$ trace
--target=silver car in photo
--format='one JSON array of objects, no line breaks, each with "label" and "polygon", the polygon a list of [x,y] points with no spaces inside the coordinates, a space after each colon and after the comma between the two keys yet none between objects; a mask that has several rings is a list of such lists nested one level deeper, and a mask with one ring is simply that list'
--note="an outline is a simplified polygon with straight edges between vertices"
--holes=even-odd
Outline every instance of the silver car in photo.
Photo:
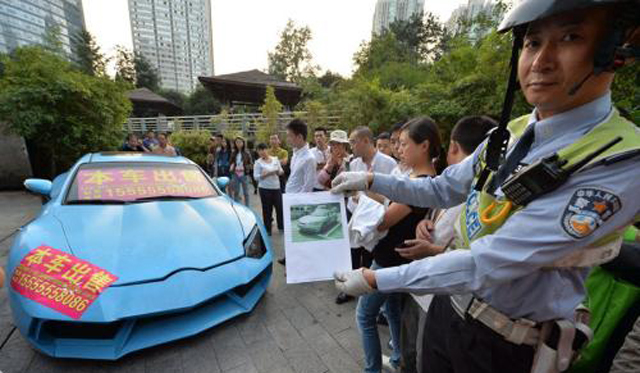
[{"label": "silver car in photo", "polygon": [[327,231],[338,223],[339,213],[335,208],[325,205],[319,205],[311,214],[301,217],[298,221],[298,227],[300,232],[316,234],[325,232]]}]

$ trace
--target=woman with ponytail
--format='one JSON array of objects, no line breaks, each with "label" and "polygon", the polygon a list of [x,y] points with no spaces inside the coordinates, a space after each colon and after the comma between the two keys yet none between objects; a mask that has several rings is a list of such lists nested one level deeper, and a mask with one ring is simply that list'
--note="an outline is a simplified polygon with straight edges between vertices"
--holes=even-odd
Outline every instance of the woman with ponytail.
[{"label": "woman with ponytail", "polygon": [[[381,372],[382,366],[382,355],[376,321],[381,305],[385,307],[391,333],[393,349],[393,353],[390,359],[390,366],[399,367],[401,357],[400,342],[400,332],[402,296],[398,293],[377,293],[362,295],[359,300],[356,312],[357,323],[362,337],[365,356],[365,372]],[[441,140],[437,125],[430,118],[422,117],[407,122],[402,128],[400,138],[400,151],[405,164],[412,169],[411,178],[434,177],[437,173],[438,168],[444,168]],[[417,225],[430,210],[391,202],[378,229],[380,232],[388,230],[388,234],[377,243],[372,252],[374,260],[372,265],[373,269],[402,265],[411,261],[400,256],[396,249],[402,247],[405,240],[414,238]]]}]

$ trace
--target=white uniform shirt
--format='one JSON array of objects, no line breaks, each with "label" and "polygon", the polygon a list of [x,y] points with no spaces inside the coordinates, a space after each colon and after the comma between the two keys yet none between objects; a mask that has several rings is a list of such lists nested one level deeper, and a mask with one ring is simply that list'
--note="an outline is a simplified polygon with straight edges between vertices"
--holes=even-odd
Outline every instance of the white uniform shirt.
[{"label": "white uniform shirt", "polygon": [[[329,157],[329,147],[327,146],[325,150],[321,150],[317,147],[311,148],[310,151],[314,156],[316,160],[316,165],[326,164]],[[316,171],[316,185],[314,186],[316,189],[320,189],[322,190],[326,189],[324,186],[317,181],[317,178],[320,173],[321,169]]]},{"label": "white uniform shirt", "polygon": [[271,161],[267,162],[261,158],[258,158],[254,164],[254,169],[253,173],[254,179],[258,181],[258,187],[264,189],[280,189],[280,183],[278,174],[273,174],[266,177],[260,176],[265,172],[282,171],[281,165],[277,157],[269,157]]},{"label": "white uniform shirt", "polygon": [[312,192],[317,181],[316,172],[316,159],[310,151],[307,143],[302,148],[294,149],[291,161],[291,172],[286,185],[285,193],[299,193]]}]

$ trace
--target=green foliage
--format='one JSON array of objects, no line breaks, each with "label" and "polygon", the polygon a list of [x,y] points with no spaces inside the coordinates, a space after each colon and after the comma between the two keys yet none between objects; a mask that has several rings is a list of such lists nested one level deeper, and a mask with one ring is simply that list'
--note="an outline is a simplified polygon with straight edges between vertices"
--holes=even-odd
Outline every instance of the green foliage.
[{"label": "green foliage", "polygon": [[159,89],[156,93],[165,98],[174,104],[182,108],[185,110],[187,103],[188,97],[183,93],[179,91],[170,89]]},{"label": "green foliage", "polygon": [[84,153],[114,149],[121,144],[123,136],[122,126],[132,107],[126,95],[126,87],[105,77],[95,77],[83,73],[61,57],[38,46],[16,48],[11,55],[4,55],[0,57],[5,68],[4,74],[0,79],[0,120],[8,124],[10,131],[24,137],[50,156],[53,168],[45,172],[62,171]]},{"label": "green foliage", "polygon": [[211,118],[211,124],[216,128],[218,132],[224,133],[224,131],[228,128],[229,120],[229,113],[227,109],[223,108],[218,116],[216,117]]},{"label": "green foliage", "polygon": [[134,60],[134,56],[132,52],[124,47],[119,45],[120,46],[116,46],[116,54],[115,58],[116,62],[116,73],[115,78],[116,82],[125,83],[131,87],[135,87],[136,81],[136,72]]},{"label": "green foliage", "polygon": [[85,29],[83,29],[76,38],[74,45],[75,53],[78,59],[77,64],[80,70],[87,74],[95,76],[106,76],[106,66],[109,60],[101,51],[92,34]]},{"label": "green foliage", "polygon": [[44,48],[46,50],[61,57],[66,57],[66,54],[63,48],[63,45],[61,37],[61,29],[60,25],[54,22],[46,27],[42,45]]},{"label": "green foliage", "polygon": [[442,36],[444,29],[436,16],[428,12],[422,17],[417,14],[413,14],[408,21],[396,21],[390,24],[389,31],[394,34],[399,42],[408,50],[415,55],[418,60],[426,62],[427,61],[437,60],[442,54],[439,48],[439,42]]},{"label": "green foliage", "polygon": [[271,134],[277,133],[279,128],[278,117],[279,113],[282,112],[283,106],[277,99],[275,95],[275,89],[271,86],[267,86],[264,103],[260,109],[261,112],[265,118],[265,123],[260,126],[257,135],[258,142],[267,142]]},{"label": "green foliage", "polygon": [[329,106],[331,111],[340,113],[343,126],[350,130],[361,125],[368,126],[375,132],[386,130],[394,123],[420,115],[422,111],[422,106],[411,92],[405,89],[395,91],[381,86],[379,80],[354,79],[345,89],[337,93]]},{"label": "green foliage", "polygon": [[205,166],[209,145],[209,139],[211,135],[209,131],[202,130],[200,131],[185,131],[179,130],[171,134],[171,143],[180,149],[183,155],[199,165]]},{"label": "green foliage", "polygon": [[326,106],[322,102],[314,100],[305,102],[303,109],[307,113],[303,119],[307,124],[309,128],[308,135],[311,141],[316,127],[327,127],[327,118],[328,112]]},{"label": "green foliage", "polygon": [[344,79],[340,74],[334,73],[329,70],[327,70],[324,75],[323,75],[317,79],[318,83],[324,88],[332,88],[339,83],[344,81]]},{"label": "green foliage", "polygon": [[221,108],[221,103],[208,91],[203,86],[198,86],[195,91],[193,91],[186,102],[186,105],[182,106],[185,112],[185,115],[211,115],[220,112]]},{"label": "green foliage", "polygon": [[[463,116],[482,114],[498,117],[502,106],[508,73],[508,64],[511,47],[510,35],[503,35],[491,30],[477,40],[472,40],[465,34],[454,36],[436,27],[430,35],[440,32],[441,41],[430,39],[429,45],[441,44],[438,56],[432,49],[430,58],[419,57],[419,37],[396,36],[395,32],[407,34],[411,30],[420,30],[416,25],[396,25],[382,35],[373,37],[372,41],[363,45],[355,57],[358,69],[353,78],[334,87],[322,100],[331,110],[341,114],[343,123],[349,128],[360,125],[370,126],[374,131],[384,130],[394,123],[422,115],[428,115],[436,120],[444,134],[448,134],[455,123]],[[513,116],[521,115],[531,110],[524,100],[518,92]],[[414,17],[413,22],[419,23]]]},{"label": "green foliage", "polygon": [[[143,54],[136,54],[133,59],[133,64],[135,72],[135,84],[136,88],[140,88],[145,87],[152,91],[157,92],[159,89],[159,77],[156,70],[146,58]],[[125,53],[124,58],[128,59],[131,56]],[[128,70],[125,74],[131,74]],[[122,62],[126,65],[129,62]]]},{"label": "green foliage", "polygon": [[285,28],[280,35],[280,40],[273,51],[268,53],[269,74],[276,76],[281,79],[294,82],[298,82],[301,78],[314,75],[318,67],[311,64],[312,56],[307,45],[312,38],[311,29],[307,26],[298,27],[290,18],[287,23]]},{"label": "green foliage", "polygon": [[362,43],[359,50],[354,54],[354,62],[357,68],[356,75],[370,76],[375,75],[375,71],[389,63],[395,62],[404,63],[402,62],[417,63],[417,55],[401,43],[393,32],[386,32],[379,36],[373,36],[371,41]]},{"label": "green foliage", "polygon": [[640,62],[636,62],[635,64],[624,67],[616,72],[616,75],[612,89],[612,98],[618,108],[629,114],[629,116],[633,122],[640,126]]}]

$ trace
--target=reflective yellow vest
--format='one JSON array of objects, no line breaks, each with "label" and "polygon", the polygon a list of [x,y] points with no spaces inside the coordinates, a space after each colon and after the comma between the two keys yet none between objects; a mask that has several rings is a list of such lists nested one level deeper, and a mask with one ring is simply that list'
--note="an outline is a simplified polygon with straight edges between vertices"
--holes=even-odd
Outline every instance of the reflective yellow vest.
[{"label": "reflective yellow vest", "polygon": [[[494,175],[490,175],[483,191],[476,191],[473,187],[477,182],[480,172],[476,172],[476,176],[472,184],[472,190],[468,196],[460,217],[456,248],[468,248],[473,241],[481,237],[495,232],[515,213],[524,207],[510,203],[504,196],[494,197],[485,191]],[[559,159],[568,161],[564,168],[569,167],[582,159],[587,155],[619,135],[624,139],[588,163],[585,168],[595,165],[603,160],[629,152],[640,149],[640,130],[632,123],[621,117],[618,111],[614,109],[609,117],[573,144],[558,151]],[[581,250],[554,263],[552,267],[590,267],[611,260],[618,254],[624,229],[620,229],[602,237],[587,248],[592,250]],[[529,121],[529,115],[514,120],[509,123],[509,129],[512,135],[512,144],[515,144],[524,131]],[[476,167],[476,171],[484,169],[486,148],[481,151]],[[640,221],[640,216],[636,216],[636,221]]]}]

